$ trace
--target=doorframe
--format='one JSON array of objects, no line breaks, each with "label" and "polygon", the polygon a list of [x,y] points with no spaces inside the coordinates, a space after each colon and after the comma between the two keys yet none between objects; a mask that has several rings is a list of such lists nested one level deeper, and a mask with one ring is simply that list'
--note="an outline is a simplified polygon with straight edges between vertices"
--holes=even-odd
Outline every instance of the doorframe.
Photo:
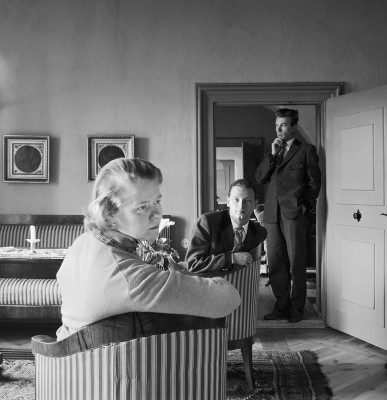
[{"label": "doorframe", "polygon": [[319,156],[322,175],[322,185],[317,206],[317,218],[316,225],[318,234],[316,238],[316,284],[320,288],[317,300],[317,305],[322,314],[323,320],[326,320],[326,274],[323,259],[324,255],[326,228],[326,190],[325,179],[326,175],[325,160],[325,103],[328,98],[343,94],[344,82],[313,82],[299,83],[294,83],[196,83],[196,90],[196,197],[195,201],[196,217],[215,208],[216,191],[215,180],[215,157],[214,105],[238,106],[245,105],[279,105],[283,106],[314,105],[316,110],[316,123],[317,141],[316,146]]}]

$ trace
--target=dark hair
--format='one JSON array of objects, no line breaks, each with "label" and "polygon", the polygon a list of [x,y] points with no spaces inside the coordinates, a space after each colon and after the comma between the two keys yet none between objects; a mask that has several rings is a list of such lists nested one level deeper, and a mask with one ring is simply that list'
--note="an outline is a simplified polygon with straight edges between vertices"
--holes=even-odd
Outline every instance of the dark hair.
[{"label": "dark hair", "polygon": [[232,182],[229,188],[228,195],[229,197],[232,189],[232,188],[238,186],[245,189],[251,189],[254,193],[254,198],[255,196],[255,192],[254,187],[251,182],[246,179],[242,178],[244,179],[239,179]]},{"label": "dark hair", "polygon": [[283,109],[280,109],[275,112],[275,116],[279,118],[284,118],[288,117],[291,118],[291,126],[295,125],[298,123],[299,119],[298,114],[298,110],[291,109],[285,108],[281,108]]},{"label": "dark hair", "polygon": [[157,179],[160,184],[162,183],[162,175],[160,169],[156,167],[150,162],[137,158],[119,158],[111,161],[104,166],[97,175],[93,188],[92,199],[89,204],[86,212],[84,221],[85,229],[90,229],[97,228],[103,231],[112,226],[112,219],[119,209],[123,200],[124,188],[130,183],[135,183],[138,179],[151,180]]}]

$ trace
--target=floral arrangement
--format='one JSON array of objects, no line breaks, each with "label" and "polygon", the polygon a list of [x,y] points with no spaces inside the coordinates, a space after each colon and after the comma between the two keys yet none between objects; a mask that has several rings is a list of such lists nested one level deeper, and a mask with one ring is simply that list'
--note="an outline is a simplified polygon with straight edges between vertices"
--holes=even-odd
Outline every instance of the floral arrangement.
[{"label": "floral arrangement", "polygon": [[[157,265],[160,268],[166,270],[168,269],[169,262],[178,262],[180,257],[176,250],[170,246],[172,240],[162,237],[152,243],[145,241],[141,241],[141,248],[137,250],[137,251],[144,261]],[[174,225],[176,223],[168,218],[169,219],[161,219],[159,227],[159,233],[161,233],[164,228]]]}]

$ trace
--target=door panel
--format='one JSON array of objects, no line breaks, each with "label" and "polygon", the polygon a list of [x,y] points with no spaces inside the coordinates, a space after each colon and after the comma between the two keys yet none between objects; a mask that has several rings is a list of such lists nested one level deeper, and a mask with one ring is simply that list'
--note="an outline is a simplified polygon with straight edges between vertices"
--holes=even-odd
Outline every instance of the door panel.
[{"label": "door panel", "polygon": [[379,167],[383,165],[383,108],[361,111],[347,115],[339,116],[335,118],[335,127],[337,134],[335,137],[336,143],[335,148],[341,150],[336,152],[335,157],[335,162],[338,174],[336,178],[336,194],[335,199],[337,203],[350,204],[376,204],[380,205],[384,204],[384,191],[383,168]]},{"label": "door panel", "polygon": [[335,235],[337,242],[335,260],[335,265],[342,265],[341,269],[335,270],[335,310],[349,314],[355,317],[376,325],[384,327],[384,284],[383,280],[384,272],[384,231],[379,229],[374,229],[337,225]]},{"label": "door panel", "polygon": [[[386,240],[387,218],[380,215],[386,212],[386,189],[385,162],[387,86],[333,98],[327,101],[326,140],[326,178],[327,208],[326,253],[327,315],[327,325],[378,346],[387,349],[386,308]],[[355,214],[358,210],[361,217],[358,221]]]}]

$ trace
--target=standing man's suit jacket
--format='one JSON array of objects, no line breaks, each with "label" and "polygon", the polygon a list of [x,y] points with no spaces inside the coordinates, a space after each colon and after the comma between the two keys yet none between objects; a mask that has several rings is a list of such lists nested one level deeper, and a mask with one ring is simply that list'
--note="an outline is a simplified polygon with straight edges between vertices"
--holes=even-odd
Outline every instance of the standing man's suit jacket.
[{"label": "standing man's suit jacket", "polygon": [[303,212],[308,213],[313,210],[315,210],[316,202],[321,186],[321,174],[317,152],[315,146],[306,143],[302,143],[296,138],[278,168],[276,166],[276,159],[270,154],[264,160],[258,168],[256,172],[256,178],[259,183],[268,183],[268,186],[265,201],[263,223],[277,223],[277,217],[278,205],[283,215],[288,219],[295,219],[300,216]]},{"label": "standing man's suit jacket", "polygon": [[[234,244],[234,233],[228,209],[222,211],[210,212],[202,215],[198,220],[193,230],[192,237],[185,259],[188,263],[188,270],[194,272],[203,272],[216,271],[225,268],[230,268],[232,264],[232,259],[231,255]],[[250,221],[241,252],[247,252],[255,248],[259,244],[264,241],[267,235],[266,229],[261,226],[258,222]]]}]

